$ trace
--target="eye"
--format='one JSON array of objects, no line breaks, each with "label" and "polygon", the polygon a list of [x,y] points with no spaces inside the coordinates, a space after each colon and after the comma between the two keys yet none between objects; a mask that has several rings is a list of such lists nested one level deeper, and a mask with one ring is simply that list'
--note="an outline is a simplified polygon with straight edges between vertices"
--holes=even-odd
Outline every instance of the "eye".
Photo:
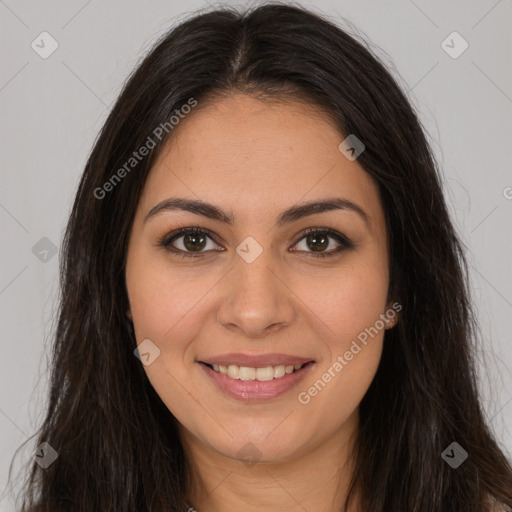
[{"label": "eye", "polygon": [[[212,250],[223,251],[226,249],[219,249],[219,244],[216,240],[216,236],[207,229],[198,227],[188,227],[186,228],[181,228],[166,235],[158,242],[159,246],[163,247],[168,251],[176,255],[184,257],[199,257]],[[355,246],[348,238],[341,234],[328,228],[309,228],[301,237],[294,247],[297,246],[292,252],[304,252],[313,257],[320,257],[333,256],[345,250],[354,248]],[[331,240],[334,240],[337,245],[333,249]],[[302,244],[303,248],[299,247]]]},{"label": "eye", "polygon": [[[167,235],[160,240],[158,245],[163,247],[170,252],[185,257],[194,257],[201,256],[207,250],[215,250],[218,246],[213,235],[207,229],[196,227],[182,228]],[[213,241],[208,248],[208,240]]]},{"label": "eye", "polygon": [[[311,228],[306,231],[306,234],[301,237],[296,245],[298,246],[302,243],[306,253],[310,253],[314,257],[320,257],[333,256],[345,250],[354,248],[355,246],[347,237],[337,232],[327,228]],[[330,239],[334,239],[338,246],[333,248]],[[298,251],[304,251],[304,249],[295,249],[294,252]],[[325,250],[331,246],[331,250],[327,251]],[[310,251],[306,250],[309,248],[313,249]]]}]

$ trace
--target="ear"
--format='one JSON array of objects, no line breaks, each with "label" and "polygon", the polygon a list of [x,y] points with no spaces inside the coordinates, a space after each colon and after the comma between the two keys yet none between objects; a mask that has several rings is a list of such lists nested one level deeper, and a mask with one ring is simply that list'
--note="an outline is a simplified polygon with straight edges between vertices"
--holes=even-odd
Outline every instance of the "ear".
[{"label": "ear", "polygon": [[126,316],[131,320],[132,320],[132,316],[131,311],[129,308],[126,313]]},{"label": "ear", "polygon": [[386,306],[386,310],[383,315],[384,316],[383,321],[384,319],[386,325],[385,328],[386,330],[394,327],[398,323],[400,316],[399,312],[403,309],[400,303],[396,301],[390,301]]}]

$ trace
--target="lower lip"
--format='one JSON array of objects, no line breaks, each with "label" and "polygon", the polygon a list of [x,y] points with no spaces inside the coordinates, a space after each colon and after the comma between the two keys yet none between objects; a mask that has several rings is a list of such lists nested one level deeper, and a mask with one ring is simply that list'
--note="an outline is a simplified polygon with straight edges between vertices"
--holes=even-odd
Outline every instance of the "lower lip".
[{"label": "lower lip", "polygon": [[232,379],[228,376],[215,371],[203,363],[199,363],[206,373],[219,388],[230,396],[240,400],[249,401],[263,401],[278,397],[295,387],[304,377],[315,363],[310,361],[298,370],[279,378],[275,378],[270,381],[245,381],[237,379]]}]

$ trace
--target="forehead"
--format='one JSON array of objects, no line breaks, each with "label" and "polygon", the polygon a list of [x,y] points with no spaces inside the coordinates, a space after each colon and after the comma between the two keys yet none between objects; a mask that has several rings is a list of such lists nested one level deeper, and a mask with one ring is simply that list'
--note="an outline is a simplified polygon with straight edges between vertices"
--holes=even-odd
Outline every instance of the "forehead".
[{"label": "forehead", "polygon": [[370,219],[381,215],[377,186],[367,172],[355,161],[348,160],[338,148],[344,137],[333,125],[329,118],[316,106],[299,102],[266,103],[247,95],[238,94],[203,105],[200,104],[173,129],[171,136],[152,169],[146,183],[141,203],[145,213],[158,202],[173,196],[199,198],[231,209],[239,220],[278,214],[285,207],[304,201],[335,196],[344,197],[365,206]]}]

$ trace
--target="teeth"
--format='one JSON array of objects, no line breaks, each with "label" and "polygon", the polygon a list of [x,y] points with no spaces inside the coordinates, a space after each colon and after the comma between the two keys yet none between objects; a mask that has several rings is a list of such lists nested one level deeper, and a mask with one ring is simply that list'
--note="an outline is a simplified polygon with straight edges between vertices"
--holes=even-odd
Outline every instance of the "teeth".
[{"label": "teeth", "polygon": [[290,374],[304,366],[302,364],[294,365],[286,365],[269,366],[256,368],[233,365],[226,366],[224,365],[212,364],[214,371],[218,372],[231,378],[246,381],[252,381],[256,380],[261,381],[269,381],[275,378],[281,378],[286,374]]},{"label": "teeth", "polygon": [[235,379],[239,379],[239,377],[240,367],[233,365],[229,365],[227,369],[227,374],[230,378]]},{"label": "teeth", "polygon": [[286,372],[285,371],[285,367],[284,365],[274,366],[274,378],[279,378],[284,376]]}]

